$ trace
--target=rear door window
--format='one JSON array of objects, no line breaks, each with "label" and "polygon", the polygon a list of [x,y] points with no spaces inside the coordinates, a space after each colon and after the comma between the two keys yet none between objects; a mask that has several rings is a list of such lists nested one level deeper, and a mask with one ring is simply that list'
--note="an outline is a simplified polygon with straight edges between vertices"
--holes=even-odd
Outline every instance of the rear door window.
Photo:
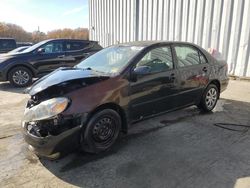
[{"label": "rear door window", "polygon": [[70,41],[66,42],[66,47],[65,45],[66,51],[74,51],[81,50],[87,47],[88,45],[88,43],[84,42],[82,42],[78,41],[80,42],[76,41],[76,42],[75,42]]},{"label": "rear door window", "polygon": [[178,66],[180,67],[184,67],[188,66],[197,65],[204,63],[206,63],[206,59],[198,50],[193,47],[185,45],[180,45],[182,46],[176,46],[174,47],[176,52],[178,62]]},{"label": "rear door window", "polygon": [[199,51],[199,55],[201,64],[207,63],[207,60],[205,56],[200,52]]}]

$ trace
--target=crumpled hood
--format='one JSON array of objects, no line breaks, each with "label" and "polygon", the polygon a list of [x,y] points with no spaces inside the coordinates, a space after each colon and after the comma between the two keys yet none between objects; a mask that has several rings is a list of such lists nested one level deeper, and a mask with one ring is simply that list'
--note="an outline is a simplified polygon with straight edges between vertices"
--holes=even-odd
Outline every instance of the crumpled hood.
[{"label": "crumpled hood", "polygon": [[95,77],[108,77],[108,76],[98,72],[91,70],[86,69],[70,68],[60,68],[43,77],[37,81],[29,88],[28,92],[30,95],[34,95],[52,86],[68,81],[72,80],[88,78]]}]

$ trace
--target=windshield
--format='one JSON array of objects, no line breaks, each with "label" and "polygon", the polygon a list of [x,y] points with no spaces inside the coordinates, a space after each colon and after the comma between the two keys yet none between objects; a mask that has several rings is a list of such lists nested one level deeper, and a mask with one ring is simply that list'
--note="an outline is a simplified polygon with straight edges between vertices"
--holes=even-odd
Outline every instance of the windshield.
[{"label": "windshield", "polygon": [[75,67],[85,69],[91,69],[97,71],[106,73],[111,74],[115,74],[121,71],[127,64],[143,47],[131,46],[113,46],[104,49],[84,60]]},{"label": "windshield", "polygon": [[47,42],[49,41],[47,40],[43,41],[42,41],[30,47],[23,51],[21,52],[25,53],[30,52],[34,50],[40,46],[46,43]]}]

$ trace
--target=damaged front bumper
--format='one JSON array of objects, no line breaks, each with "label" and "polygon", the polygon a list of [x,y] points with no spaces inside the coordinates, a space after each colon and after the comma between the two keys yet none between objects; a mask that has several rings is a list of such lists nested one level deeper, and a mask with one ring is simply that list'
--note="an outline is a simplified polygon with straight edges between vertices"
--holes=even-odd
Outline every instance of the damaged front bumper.
[{"label": "damaged front bumper", "polygon": [[29,149],[33,152],[39,156],[54,159],[59,157],[66,152],[70,152],[74,150],[79,147],[80,141],[80,136],[83,123],[84,116],[80,117],[64,120],[53,119],[34,122],[22,122],[22,128],[25,141],[29,144]]}]

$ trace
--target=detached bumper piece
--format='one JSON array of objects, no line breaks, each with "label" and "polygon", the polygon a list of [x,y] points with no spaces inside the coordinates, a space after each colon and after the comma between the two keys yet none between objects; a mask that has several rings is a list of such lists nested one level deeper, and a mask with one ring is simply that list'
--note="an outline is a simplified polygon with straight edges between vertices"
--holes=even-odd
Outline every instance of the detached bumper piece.
[{"label": "detached bumper piece", "polygon": [[53,159],[60,157],[63,153],[72,151],[79,146],[80,135],[81,123],[81,117],[75,118],[68,118],[66,119],[62,118],[58,118],[33,122],[23,122],[22,125],[24,137],[25,141],[29,144],[29,149],[39,156],[45,157]]}]

